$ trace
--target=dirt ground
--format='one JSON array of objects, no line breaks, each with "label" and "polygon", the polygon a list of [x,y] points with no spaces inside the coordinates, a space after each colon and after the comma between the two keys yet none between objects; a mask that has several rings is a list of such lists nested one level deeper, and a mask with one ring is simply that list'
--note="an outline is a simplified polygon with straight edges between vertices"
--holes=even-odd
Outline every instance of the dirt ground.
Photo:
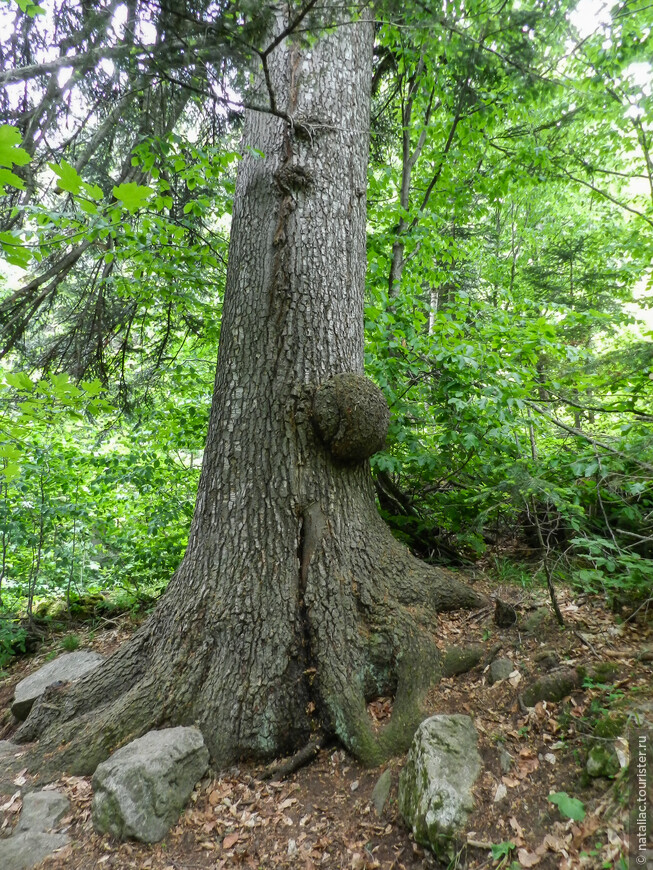
[{"label": "dirt ground", "polygon": [[[476,807],[451,867],[484,868],[537,867],[541,870],[625,867],[627,798],[625,779],[627,740],[618,743],[623,771],[614,778],[590,779],[584,771],[589,739],[599,719],[645,713],[650,728],[653,706],[652,653],[653,623],[645,607],[629,621],[607,610],[599,599],[560,594],[560,602],[566,625],[561,629],[550,615],[545,592],[508,587],[483,590],[515,605],[519,618],[517,625],[502,630],[494,622],[494,610],[441,616],[433,629],[443,649],[477,643],[484,647],[483,661],[469,673],[443,680],[429,694],[427,713],[468,713],[476,724],[484,769],[475,787]],[[218,870],[222,868],[332,868],[406,870],[442,867],[429,852],[416,844],[397,810],[397,788],[403,757],[377,769],[364,769],[335,744],[323,749],[315,760],[281,783],[260,780],[261,768],[245,765],[204,779],[193,793],[189,807],[161,844],[121,843],[93,832],[90,809],[92,793],[90,778],[65,777],[52,785],[69,795],[73,811],[65,821],[72,844],[39,866],[44,869],[143,868],[155,870]],[[557,703],[541,702],[529,709],[519,702],[520,693],[541,674],[552,654],[568,667],[612,665],[610,679],[593,680]],[[17,660],[0,682],[0,738],[9,739],[15,727],[8,710],[15,684],[61,649],[62,635],[50,638],[34,656]],[[94,628],[75,628],[81,647],[108,654],[134,629],[128,617]],[[23,770],[13,781],[14,792],[0,797],[0,836],[10,832],[21,808],[20,793],[36,782]],[[564,817],[547,796],[552,792],[565,792],[583,802],[586,818],[576,822]],[[389,767],[392,772],[392,792],[380,817],[372,805],[372,791],[382,772]],[[509,657],[515,665],[510,677],[490,686],[487,663],[496,656]],[[380,726],[392,715],[392,698],[380,698],[370,704],[370,713]]]}]

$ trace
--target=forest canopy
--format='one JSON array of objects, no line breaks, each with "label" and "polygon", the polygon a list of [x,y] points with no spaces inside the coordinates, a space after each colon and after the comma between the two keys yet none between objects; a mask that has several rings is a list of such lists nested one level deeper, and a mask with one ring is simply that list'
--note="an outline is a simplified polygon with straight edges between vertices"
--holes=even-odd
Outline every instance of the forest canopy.
[{"label": "forest canopy", "polygon": [[[561,581],[634,607],[649,599],[653,572],[653,355],[651,305],[653,246],[653,90],[651,12],[645,0],[598,4],[567,2],[388,2],[372,4],[375,32],[371,143],[367,190],[366,373],[384,393],[392,414],[386,448],[371,459],[380,510],[396,536],[426,561],[494,571],[502,579]],[[250,86],[254,63],[267,67],[280,41],[269,37],[273,6],[247,0],[173,3],[3,0],[0,6],[0,366],[0,593],[6,614],[47,612],[47,600],[64,595],[70,607],[90,593],[146,602],[159,595],[184,553],[202,459],[219,341],[231,213],[245,108],[288,119],[269,85],[263,97]],[[327,25],[315,0],[289,4],[293,14],[284,35],[306,48]],[[8,619],[0,627],[0,660],[16,639]],[[292,119],[299,132],[311,136],[311,119]]]}]

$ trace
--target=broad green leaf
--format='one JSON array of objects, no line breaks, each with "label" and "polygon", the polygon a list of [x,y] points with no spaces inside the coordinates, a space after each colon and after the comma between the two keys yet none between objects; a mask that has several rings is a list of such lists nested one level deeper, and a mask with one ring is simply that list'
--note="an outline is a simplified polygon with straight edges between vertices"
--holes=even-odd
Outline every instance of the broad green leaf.
[{"label": "broad green leaf", "polygon": [[515,844],[510,841],[505,841],[499,844],[492,844],[491,848],[493,860],[497,860],[506,857],[515,848]]},{"label": "broad green leaf", "polygon": [[4,185],[8,185],[21,190],[25,187],[23,180],[9,169],[4,168],[0,168],[0,195],[4,193]]},{"label": "broad green leaf", "polygon": [[26,248],[21,238],[9,232],[0,232],[0,249],[2,250],[4,258],[10,264],[18,266],[24,269],[28,267],[32,257],[30,250]]},{"label": "broad green leaf", "polygon": [[23,372],[5,373],[5,379],[8,384],[23,391],[31,392],[36,388],[34,384],[27,374]]},{"label": "broad green leaf", "polygon": [[0,125],[0,165],[10,167],[13,165],[25,165],[29,163],[31,158],[25,149],[18,147],[22,141],[20,131],[16,128],[10,125]]},{"label": "broad green leaf", "polygon": [[99,395],[102,391],[103,387],[101,381],[98,379],[94,379],[96,380],[86,382],[86,381],[80,382],[80,388],[89,396],[93,397]]},{"label": "broad green leaf", "polygon": [[78,194],[82,187],[83,181],[73,166],[63,159],[60,164],[49,163],[48,165],[58,178],[57,186],[62,190],[74,194]]},{"label": "broad green leaf", "polygon": [[548,795],[548,800],[557,805],[561,814],[575,821],[582,821],[585,817],[585,811],[584,804],[579,800],[570,796],[565,792],[552,793]]},{"label": "broad green leaf", "polygon": [[148,186],[139,185],[133,182],[129,182],[118,186],[114,186],[112,192],[115,198],[132,214],[144,205],[154,191]]},{"label": "broad green leaf", "polygon": [[0,466],[0,474],[8,481],[12,480],[16,478],[20,475],[20,465],[14,462],[8,462],[4,467],[4,468]]},{"label": "broad green leaf", "polygon": [[33,19],[37,15],[46,15],[45,9],[30,0],[16,0],[21,11]]},{"label": "broad green leaf", "polygon": [[21,452],[18,447],[14,444],[5,442],[6,443],[0,443],[0,458],[7,460],[15,460],[21,457]]},{"label": "broad green leaf", "polygon": [[80,208],[84,213],[92,215],[97,215],[99,212],[98,207],[94,203],[84,199],[79,199],[78,202]]},{"label": "broad green leaf", "polygon": [[88,195],[88,196],[97,201],[103,199],[103,193],[102,188],[98,186],[100,185],[83,182],[82,186],[84,190]]}]

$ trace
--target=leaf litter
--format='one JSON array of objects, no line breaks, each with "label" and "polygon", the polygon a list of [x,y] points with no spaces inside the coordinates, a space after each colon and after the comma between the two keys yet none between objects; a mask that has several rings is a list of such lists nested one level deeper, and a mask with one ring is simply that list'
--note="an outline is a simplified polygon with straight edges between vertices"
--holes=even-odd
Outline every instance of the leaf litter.
[{"label": "leaf litter", "polygon": [[[564,590],[559,596],[569,629],[561,630],[550,622],[535,635],[495,627],[490,613],[442,615],[433,630],[442,649],[478,642],[494,655],[508,655],[517,665],[508,678],[489,686],[486,663],[459,677],[444,678],[428,693],[426,714],[468,712],[477,726],[484,770],[475,787],[477,809],[470,818],[456,866],[478,870],[498,867],[501,861],[492,857],[491,845],[508,844],[512,866],[545,870],[590,870],[617,865],[627,853],[625,783],[628,742],[617,740],[622,770],[614,779],[589,780],[582,770],[593,710],[606,704],[606,687],[590,683],[559,702],[540,701],[533,709],[520,706],[519,692],[540,674],[535,657],[547,646],[554,649],[566,667],[591,668],[598,656],[619,671],[609,690],[620,705],[635,697],[653,706],[651,659],[642,654],[651,644],[651,624],[643,620],[620,624],[598,599],[574,599]],[[321,868],[409,870],[444,867],[412,839],[397,810],[397,787],[402,757],[376,769],[364,769],[338,746],[323,747],[315,761],[282,782],[262,781],[260,767],[243,765],[199,782],[184,814],[160,844],[121,843],[94,832],[91,815],[91,778],[66,776],[46,787],[61,789],[71,800],[72,812],[66,820],[72,844],[42,863],[41,870],[90,870],[95,867],[123,870],[221,870],[225,868]],[[23,787],[39,787],[25,768],[0,796],[0,836],[7,836],[19,816]],[[372,791],[382,771],[390,768],[393,788],[381,818],[372,806]],[[586,811],[583,820],[566,819],[548,797],[563,792],[582,802]],[[47,648],[38,657],[18,662],[0,686],[3,698],[27,672],[39,666]],[[392,697],[373,699],[367,707],[374,727],[380,730],[392,716]],[[111,651],[129,632],[123,624],[116,630],[98,633],[88,647],[101,652]],[[532,609],[543,603],[534,599],[528,605]],[[3,737],[11,737],[5,722]]]}]

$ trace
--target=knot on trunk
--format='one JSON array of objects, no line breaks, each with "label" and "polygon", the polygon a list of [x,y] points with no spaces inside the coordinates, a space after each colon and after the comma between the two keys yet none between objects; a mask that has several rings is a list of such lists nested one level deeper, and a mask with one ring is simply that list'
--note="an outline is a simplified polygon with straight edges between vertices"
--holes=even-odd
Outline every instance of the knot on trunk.
[{"label": "knot on trunk", "polygon": [[317,388],[313,400],[313,424],[320,438],[334,456],[343,462],[357,462],[368,458],[384,448],[390,418],[390,414],[386,400],[380,389],[369,378],[353,373],[343,373],[334,376]]}]

